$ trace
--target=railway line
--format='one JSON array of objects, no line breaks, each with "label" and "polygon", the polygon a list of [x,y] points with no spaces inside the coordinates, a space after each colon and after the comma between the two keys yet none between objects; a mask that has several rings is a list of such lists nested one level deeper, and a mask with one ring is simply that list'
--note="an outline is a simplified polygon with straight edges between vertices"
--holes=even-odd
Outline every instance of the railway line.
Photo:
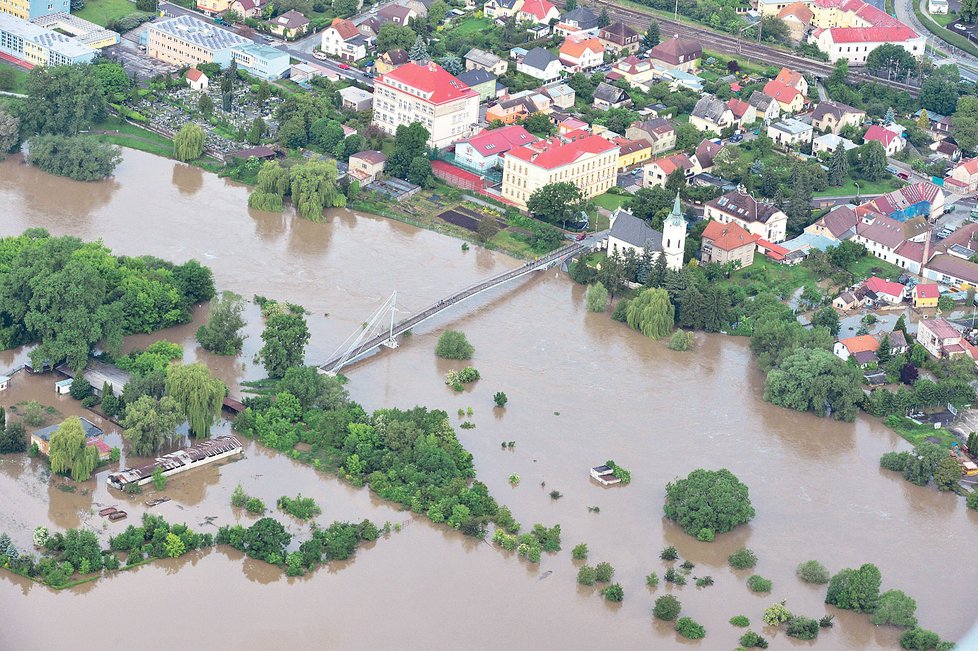
[{"label": "railway line", "polygon": [[[653,18],[659,23],[663,40],[673,35],[696,40],[704,47],[724,54],[752,59],[766,64],[790,67],[795,70],[824,78],[833,73],[834,67],[831,63],[818,61],[771,46],[715,31],[703,26],[693,25],[635,9],[620,6],[606,0],[597,0],[597,4],[606,9],[613,20],[619,20],[644,34]],[[920,90],[915,86],[902,82],[875,77],[859,70],[850,70],[849,79],[855,83],[870,81],[908,92],[916,96]],[[565,0],[555,0],[555,4],[562,8]]]}]

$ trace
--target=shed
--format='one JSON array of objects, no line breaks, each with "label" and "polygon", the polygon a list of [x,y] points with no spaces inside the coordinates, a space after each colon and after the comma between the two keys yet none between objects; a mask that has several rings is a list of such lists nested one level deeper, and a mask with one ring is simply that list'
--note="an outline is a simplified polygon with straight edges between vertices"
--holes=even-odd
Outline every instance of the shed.
[{"label": "shed", "polygon": [[6,375],[0,375],[0,391],[6,390],[8,388],[11,377]]}]

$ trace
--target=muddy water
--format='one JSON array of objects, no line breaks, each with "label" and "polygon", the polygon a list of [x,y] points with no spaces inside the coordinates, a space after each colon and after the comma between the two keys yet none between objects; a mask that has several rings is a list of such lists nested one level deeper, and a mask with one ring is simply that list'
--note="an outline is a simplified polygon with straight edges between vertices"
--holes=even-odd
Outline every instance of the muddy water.
[{"label": "muddy water", "polygon": [[[0,573],[0,600],[12,625],[0,628],[0,649],[37,649],[73,644],[96,612],[113,623],[99,634],[98,646],[114,648],[137,638],[148,648],[172,648],[172,641],[145,635],[154,610],[179,602],[181,613],[234,613],[189,626],[194,637],[188,648],[350,647],[403,648],[579,648],[611,642],[621,648],[680,648],[687,644],[649,614],[655,597],[671,591],[681,599],[684,612],[707,626],[703,649],[733,649],[740,632],[726,621],[741,612],[757,623],[764,607],[781,599],[804,616],[836,615],[836,626],[814,643],[818,649],[895,648],[899,632],[823,605],[824,591],[794,578],[797,563],[815,557],[834,570],[868,561],[880,565],[885,588],[898,587],[917,598],[920,622],[950,639],[962,640],[972,623],[969,559],[978,518],[954,497],[911,485],[877,468],[880,453],[908,446],[871,419],[843,425],[773,407],[759,400],[763,381],[743,340],[700,336],[695,353],[675,353],[583,308],[583,290],[552,271],[427,323],[401,345],[349,370],[351,394],[370,408],[424,404],[454,413],[471,405],[476,428],[457,431],[475,459],[479,476],[525,525],[561,523],[565,550],[535,566],[395,509],[359,491],[250,443],[243,460],[173,478],[165,493],[173,500],[153,510],[200,528],[251,519],[227,506],[236,483],[271,504],[281,494],[312,494],[325,508],[319,521],[368,518],[405,525],[402,530],[359,552],[354,560],[303,579],[288,579],[275,569],[221,550],[148,566],[60,594]],[[407,311],[518,262],[476,248],[464,254],[454,240],[377,218],[337,210],[323,225],[246,211],[246,192],[209,174],[129,151],[112,185],[80,185],[49,177],[9,161],[0,166],[0,235],[35,226],[103,241],[119,253],[202,259],[214,269],[219,288],[295,301],[307,307],[313,336],[308,361],[321,361],[395,289]],[[105,525],[91,511],[104,504],[125,504],[132,522],[146,507],[104,489],[104,472],[74,495],[53,488],[42,465],[19,456],[0,460],[0,525],[26,545],[33,525],[90,526],[107,535],[121,525]],[[660,517],[665,483],[698,467],[728,467],[750,486],[756,520],[711,544],[694,541]],[[446,327],[463,328],[477,349],[473,362],[484,378],[460,395],[443,385],[443,374],[457,365],[433,358],[436,334]],[[231,383],[262,375],[251,362],[262,324],[251,306],[246,351],[238,360],[216,360],[195,349],[192,332],[202,319],[163,334],[185,345],[187,360],[200,357]],[[610,561],[627,597],[622,605],[608,605],[590,588],[577,587],[569,548],[587,541],[593,562]],[[716,586],[647,589],[644,576],[665,569],[657,553],[671,543],[696,564],[693,575],[713,575]],[[745,573],[728,569],[725,556],[745,544],[761,558],[755,572],[775,581],[771,595],[749,593]],[[588,481],[587,468],[611,457],[633,472],[631,486],[604,489]],[[18,376],[3,404],[53,393]],[[774,649],[805,645],[770,630]],[[511,400],[504,411],[492,408],[492,393],[503,390]],[[24,350],[0,354],[5,369],[23,360]],[[512,472],[523,478],[515,489],[506,482]],[[151,338],[129,339],[126,346],[143,346]],[[45,627],[56,610],[61,625]],[[500,441],[516,441],[514,449],[501,450]]]}]

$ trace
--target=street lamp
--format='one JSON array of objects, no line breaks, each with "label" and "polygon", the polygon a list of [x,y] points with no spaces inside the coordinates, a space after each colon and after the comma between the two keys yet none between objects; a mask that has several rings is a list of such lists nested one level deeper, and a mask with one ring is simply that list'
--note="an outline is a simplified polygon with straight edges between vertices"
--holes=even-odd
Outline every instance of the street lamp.
[{"label": "street lamp", "polygon": [[859,204],[860,196],[860,185],[857,180],[856,182],[855,179],[853,182],[857,190],[856,197],[856,202],[857,206]]}]

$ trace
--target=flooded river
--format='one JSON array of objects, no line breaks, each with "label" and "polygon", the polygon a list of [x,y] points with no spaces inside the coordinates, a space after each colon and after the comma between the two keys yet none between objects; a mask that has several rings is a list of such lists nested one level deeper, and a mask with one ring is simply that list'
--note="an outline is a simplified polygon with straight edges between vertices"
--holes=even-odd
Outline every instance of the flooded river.
[{"label": "flooded river", "polygon": [[[816,618],[832,612],[837,624],[812,644],[817,649],[894,649],[900,632],[824,605],[824,587],[808,586],[793,576],[798,563],[816,557],[833,571],[871,561],[882,569],[884,589],[899,588],[916,598],[920,623],[949,639],[962,640],[973,622],[971,555],[978,519],[959,498],[912,485],[877,467],[882,452],[910,447],[873,419],[842,425],[761,402],[762,382],[745,340],[699,334],[695,353],[677,353],[583,307],[583,290],[553,270],[489,294],[425,324],[396,351],[387,351],[348,370],[350,394],[368,408],[422,404],[451,413],[472,406],[476,428],[457,432],[474,455],[479,477],[525,526],[561,524],[564,550],[535,565],[394,508],[368,494],[249,442],[245,460],[172,478],[165,493],[173,499],[153,511],[200,529],[249,518],[228,508],[236,483],[272,505],[279,495],[311,494],[324,508],[318,522],[361,518],[403,524],[402,529],[357,552],[355,559],[298,580],[223,548],[145,567],[60,593],[0,572],[0,598],[7,623],[0,628],[0,649],[115,648],[136,642],[144,649],[172,649],[174,624],[183,648],[581,648],[596,647],[733,649],[742,631],[726,623],[732,615],[746,614],[760,631],[763,608],[784,598],[793,612]],[[129,150],[113,182],[86,185],[45,175],[12,159],[0,165],[0,236],[36,227],[103,241],[118,254],[153,254],[179,262],[195,257],[213,268],[218,288],[296,302],[310,310],[309,363],[324,361],[395,290],[405,315],[465,285],[521,263],[477,248],[464,253],[456,240],[372,216],[334,210],[324,224],[247,211],[246,190],[195,169]],[[17,455],[0,459],[0,526],[24,546],[34,526],[90,526],[106,535],[120,529],[93,515],[100,505],[121,503],[104,488],[104,472],[73,494],[54,488],[43,464]],[[700,467],[728,467],[748,485],[758,517],[712,544],[695,541],[661,518],[665,483]],[[263,376],[252,361],[262,330],[257,308],[249,305],[246,350],[237,360],[218,359],[197,350],[192,335],[207,309],[195,313],[195,323],[125,342],[129,348],[162,336],[184,344],[186,360],[201,358],[231,384]],[[473,344],[481,380],[459,395],[443,384],[444,372],[456,366],[432,355],[438,333],[446,327],[463,329]],[[586,541],[592,563],[610,561],[626,594],[623,604],[608,605],[593,588],[578,587],[570,547]],[[645,575],[666,570],[658,551],[670,544],[695,563],[694,576],[713,575],[714,587],[645,587]],[[671,592],[681,600],[684,612],[706,626],[707,639],[693,644],[650,616],[655,597]],[[17,377],[2,405],[35,397],[69,415],[78,403],[54,396],[50,378]],[[761,559],[755,571],[775,582],[768,595],[753,595],[725,557],[745,544]],[[603,489],[589,481],[588,468],[610,457],[633,472],[630,486]],[[808,645],[769,629],[773,649]],[[25,351],[0,352],[0,369],[22,363]],[[145,509],[140,502],[122,500],[133,522]],[[492,408],[496,390],[510,396],[505,411]],[[512,472],[523,478],[517,488],[506,482]]]}]

